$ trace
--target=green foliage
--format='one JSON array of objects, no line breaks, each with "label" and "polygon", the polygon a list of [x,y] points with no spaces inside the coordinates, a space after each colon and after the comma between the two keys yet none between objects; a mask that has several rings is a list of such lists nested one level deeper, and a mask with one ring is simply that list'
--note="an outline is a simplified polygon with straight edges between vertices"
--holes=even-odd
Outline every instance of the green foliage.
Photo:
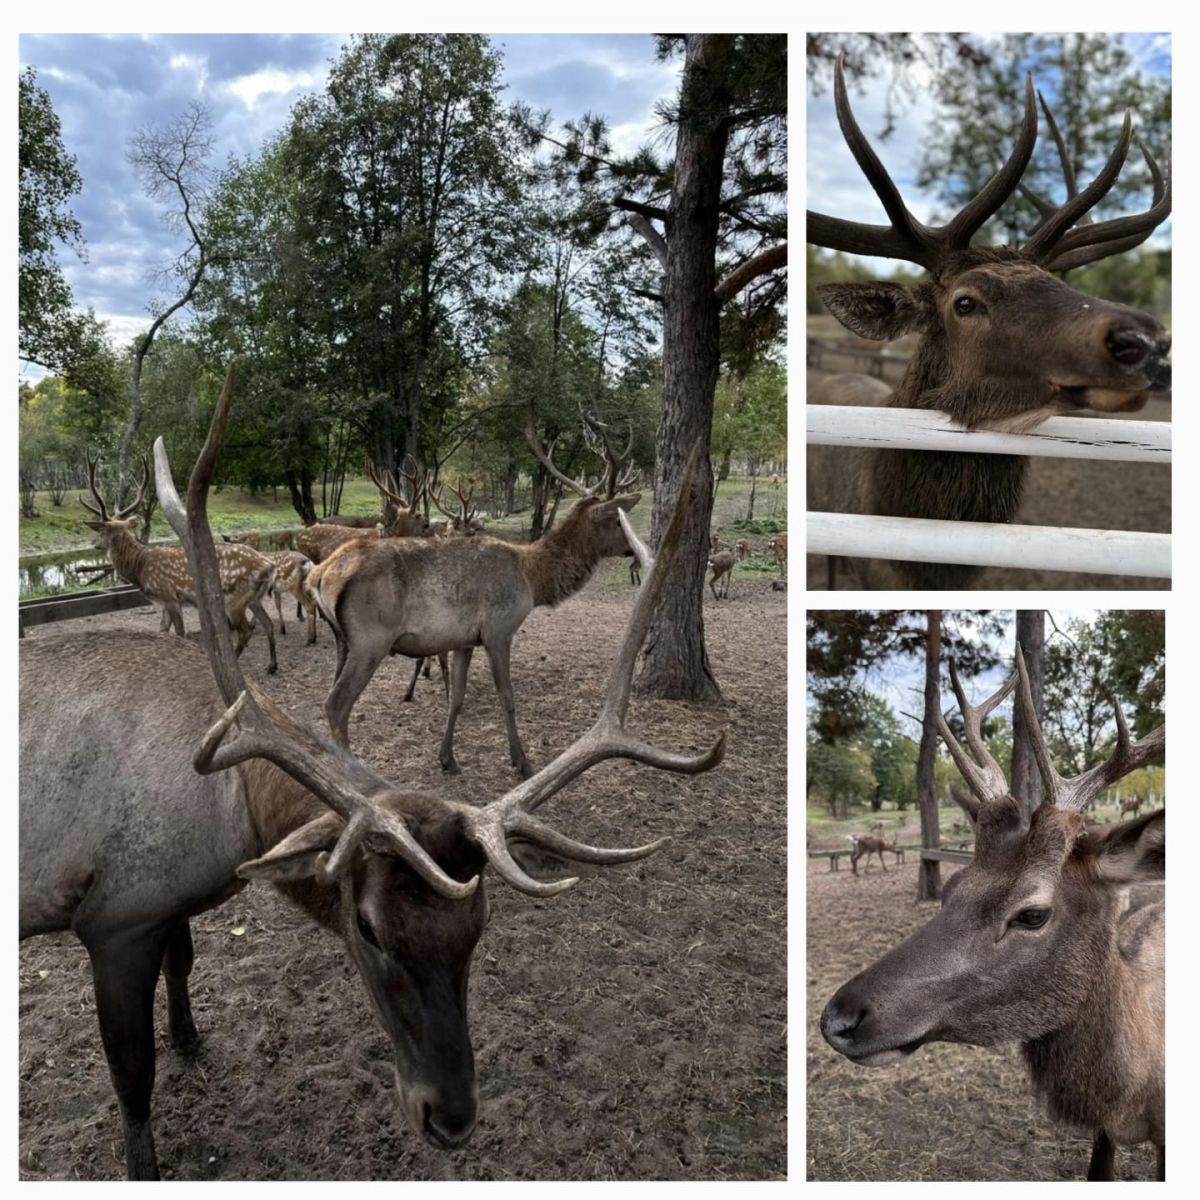
[{"label": "green foliage", "polygon": [[810,733],[807,744],[806,762],[807,776],[807,793],[809,797],[829,806],[831,814],[835,817],[847,817],[852,804],[865,801],[876,790],[877,782],[872,772],[870,751],[862,745],[854,742],[837,746],[831,745]]},{"label": "green foliage", "polygon": [[715,458],[726,461],[736,457],[746,464],[748,474],[756,477],[764,462],[779,460],[786,456],[787,416],[787,386],[786,367],[781,363],[766,358],[756,363],[743,378],[727,374],[719,380],[715,396],[711,450]]},{"label": "green foliage", "polygon": [[74,156],[68,153],[61,139],[61,126],[47,92],[37,85],[35,69],[29,66],[19,77],[19,357],[58,371],[77,368],[93,359],[98,350],[94,320],[73,311],[71,292],[57,259],[56,246],[64,243],[82,257],[84,244],[81,227],[67,205],[83,187]]}]

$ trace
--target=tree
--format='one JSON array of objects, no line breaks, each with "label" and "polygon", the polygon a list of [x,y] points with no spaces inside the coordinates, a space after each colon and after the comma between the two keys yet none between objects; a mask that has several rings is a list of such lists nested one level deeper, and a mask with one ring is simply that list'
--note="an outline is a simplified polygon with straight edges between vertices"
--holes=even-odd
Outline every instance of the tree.
[{"label": "tree", "polygon": [[[549,136],[549,115],[517,111],[533,143],[544,141],[560,147],[557,166],[586,178],[605,177],[613,184],[612,202],[644,240],[662,277],[660,287],[646,290],[663,306],[663,411],[657,438],[651,542],[657,543],[677,497],[685,462],[697,439],[709,451],[715,390],[720,363],[720,314],[723,307],[749,288],[755,292],[753,311],[779,308],[785,295],[786,233],[786,37],[782,35],[692,35],[660,37],[658,51],[662,59],[682,51],[684,62],[678,101],[661,110],[676,132],[674,161],[661,164],[647,147],[625,160],[613,159],[603,119],[590,114],[565,125],[562,138]],[[721,696],[704,648],[702,606],[713,492],[711,464],[705,452],[696,475],[683,538],[652,624],[636,688],[642,695],[711,701]]]},{"label": "tree", "polygon": [[47,92],[37,85],[35,68],[29,66],[19,77],[19,356],[54,371],[65,371],[88,361],[96,350],[92,324],[73,310],[72,294],[56,255],[56,244],[63,243],[84,259],[84,243],[81,226],[67,205],[83,186],[74,158],[62,143],[61,125]]},{"label": "tree", "polygon": [[181,292],[157,312],[147,332],[136,340],[130,369],[128,422],[119,448],[117,471],[117,506],[124,505],[132,485],[129,462],[142,419],[141,379],[145,361],[156,336],[169,319],[192,300],[211,261],[209,241],[200,213],[210,180],[206,160],[212,148],[211,117],[204,105],[193,102],[184,113],[164,129],[148,126],[138,131],[130,140],[127,155],[150,198],[165,201],[169,206],[163,218],[169,227],[186,233],[187,244],[170,271],[180,280]]}]

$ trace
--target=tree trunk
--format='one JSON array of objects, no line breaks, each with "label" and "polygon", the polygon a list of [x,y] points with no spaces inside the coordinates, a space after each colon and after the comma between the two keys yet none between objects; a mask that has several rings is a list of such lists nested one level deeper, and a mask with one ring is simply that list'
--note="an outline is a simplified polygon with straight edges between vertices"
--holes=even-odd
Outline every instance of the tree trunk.
[{"label": "tree trunk", "polygon": [[[938,739],[937,717],[941,704],[940,688],[941,610],[928,610],[927,617],[926,653],[923,721],[917,768],[917,784],[921,829],[921,845],[925,848],[938,848],[940,835],[935,777],[935,767]],[[938,900],[941,894],[940,863],[922,858],[919,865],[918,880],[918,900]]]},{"label": "tree trunk", "polygon": [[673,189],[669,212],[666,267],[664,279],[663,410],[657,438],[651,542],[659,544],[680,490],[684,465],[694,443],[700,439],[701,451],[679,548],[647,637],[643,667],[635,683],[638,695],[693,701],[716,701],[722,697],[704,646],[703,601],[713,497],[712,467],[709,455],[715,389],[719,367],[719,305],[715,294],[718,211],[729,128],[721,67],[734,41],[729,35],[689,35],[682,83]]},{"label": "tree trunk", "polygon": [[312,476],[306,469],[299,472],[287,471],[287,482],[292,503],[294,508],[306,526],[315,523],[317,519],[315,505],[312,493]]},{"label": "tree trunk", "polygon": [[[1014,701],[1012,766],[1011,781],[1012,793],[1025,813],[1031,814],[1040,804],[1042,796],[1042,784],[1022,706]],[[1041,718],[1043,701],[1044,610],[1017,610],[1016,639],[1022,650],[1030,681],[1030,688],[1036,714]]]}]

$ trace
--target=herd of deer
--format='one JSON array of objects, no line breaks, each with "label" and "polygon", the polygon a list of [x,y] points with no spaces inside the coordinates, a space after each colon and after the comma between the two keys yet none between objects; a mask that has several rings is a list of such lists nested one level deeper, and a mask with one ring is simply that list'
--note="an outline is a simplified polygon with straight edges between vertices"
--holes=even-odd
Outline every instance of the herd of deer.
[{"label": "herd of deer", "polygon": [[[109,514],[91,473],[98,533],[121,572],[157,597],[179,631],[178,604],[198,608],[203,647],[148,633],[89,632],[21,644],[20,936],[72,929],[90,955],[101,1035],[122,1119],[127,1173],[133,1180],[159,1177],[149,1112],[155,1069],[153,1001],[160,972],[166,979],[170,1041],[185,1048],[197,1039],[187,990],[193,955],[189,918],[225,901],[253,879],[268,880],[343,939],[393,1043],[400,1108],[409,1125],[435,1147],[460,1147],[473,1131],[479,1099],[465,1006],[470,958],[488,920],[481,870],[489,863],[504,882],[532,896],[552,897],[577,881],[543,878],[546,858],[600,865],[627,863],[654,853],[666,839],[627,849],[593,847],[559,832],[535,815],[537,807],[600,761],[620,757],[684,775],[708,771],[724,757],[724,733],[702,754],[679,753],[643,742],[625,728],[633,670],[682,532],[700,447],[692,452],[669,526],[652,556],[624,515],[639,497],[585,498],[543,542],[525,546],[475,538],[469,494],[460,494],[449,538],[377,537],[354,528],[335,551],[332,536],[303,583],[338,638],[338,676],[327,707],[335,739],[301,725],[239,671],[247,606],[268,626],[262,602],[284,567],[243,545],[213,544],[206,513],[208,485],[224,438],[234,380],[231,370],[190,485],[186,511],[176,494],[162,441],[155,443],[155,489],[183,547],[169,552],[138,547],[128,527],[131,506]],[[472,646],[487,651],[505,710],[512,760],[525,780],[482,809],[410,788],[373,772],[347,745],[346,715],[372,670],[389,651],[425,656],[456,650],[443,764],[454,767],[451,740]],[[613,665],[601,713],[591,728],[535,773],[517,737],[508,667],[511,638],[534,605],[558,603],[583,585],[602,556],[632,551],[645,573]],[[416,486],[390,529],[419,523]]]}]

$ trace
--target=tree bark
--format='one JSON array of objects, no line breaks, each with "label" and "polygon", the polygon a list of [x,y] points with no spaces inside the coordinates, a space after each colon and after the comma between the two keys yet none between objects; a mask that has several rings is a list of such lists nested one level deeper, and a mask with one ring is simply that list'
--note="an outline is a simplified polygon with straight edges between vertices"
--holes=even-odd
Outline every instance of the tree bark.
[{"label": "tree bark", "polygon": [[712,469],[709,454],[715,390],[719,367],[719,305],[716,295],[716,260],[720,197],[730,120],[721,70],[734,41],[730,35],[689,35],[682,83],[673,189],[668,219],[667,258],[664,280],[663,411],[657,437],[651,542],[658,545],[680,490],[685,461],[698,438],[702,447],[680,545],[647,637],[645,658],[635,686],[639,695],[691,701],[717,701],[721,696],[704,645],[703,595],[713,497]]},{"label": "tree bark", "polygon": [[[940,835],[935,777],[935,767],[938,739],[937,717],[941,703],[940,688],[941,610],[929,610],[927,614],[926,652],[923,721],[917,768],[917,786],[921,828],[921,843],[923,848],[938,848]],[[922,858],[919,865],[918,878],[918,900],[938,900],[941,894],[940,863]]]},{"label": "tree bark", "polygon": [[[1013,795],[1025,813],[1031,814],[1040,804],[1042,796],[1042,784],[1033,750],[1029,729],[1021,704],[1014,702],[1011,786]],[[1031,693],[1036,714],[1041,719],[1043,703],[1043,684],[1044,610],[1017,610],[1016,639],[1022,651],[1029,676]]]}]

